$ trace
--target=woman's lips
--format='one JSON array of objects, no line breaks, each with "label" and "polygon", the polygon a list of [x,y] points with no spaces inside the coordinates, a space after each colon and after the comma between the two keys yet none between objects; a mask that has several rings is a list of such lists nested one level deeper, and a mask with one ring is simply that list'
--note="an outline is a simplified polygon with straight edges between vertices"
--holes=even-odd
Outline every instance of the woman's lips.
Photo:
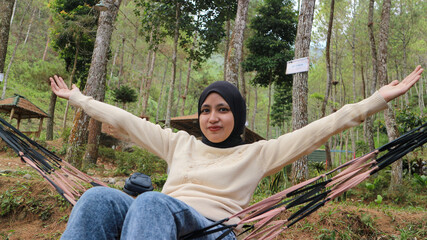
[{"label": "woman's lips", "polygon": [[219,126],[212,126],[207,128],[211,131],[218,131],[222,128]]}]

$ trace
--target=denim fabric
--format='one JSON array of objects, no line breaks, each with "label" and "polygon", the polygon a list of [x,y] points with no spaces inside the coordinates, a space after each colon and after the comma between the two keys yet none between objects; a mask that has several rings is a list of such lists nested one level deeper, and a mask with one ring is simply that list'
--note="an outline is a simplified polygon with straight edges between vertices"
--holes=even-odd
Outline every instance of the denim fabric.
[{"label": "denim fabric", "polygon": [[[101,187],[94,187],[85,192],[74,207],[70,216],[66,229],[61,238],[62,240],[77,239],[82,239],[87,240],[94,239],[98,240],[103,239],[163,239],[167,240],[174,239],[178,239],[179,237],[212,224],[212,221],[207,219],[192,208],[179,200],[158,192],[147,192],[140,195],[135,199],[116,189]],[[208,240],[217,238],[222,232],[208,235],[198,239]],[[236,239],[233,232],[223,239]]]}]

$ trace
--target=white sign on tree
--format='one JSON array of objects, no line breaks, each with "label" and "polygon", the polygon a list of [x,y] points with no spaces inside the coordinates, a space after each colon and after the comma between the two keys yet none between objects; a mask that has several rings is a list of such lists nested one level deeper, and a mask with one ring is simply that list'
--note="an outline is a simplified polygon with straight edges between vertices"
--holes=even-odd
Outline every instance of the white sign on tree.
[{"label": "white sign on tree", "polygon": [[304,57],[306,58],[295,59],[287,62],[286,74],[292,74],[302,72],[307,72],[309,69],[309,59],[308,57]]}]

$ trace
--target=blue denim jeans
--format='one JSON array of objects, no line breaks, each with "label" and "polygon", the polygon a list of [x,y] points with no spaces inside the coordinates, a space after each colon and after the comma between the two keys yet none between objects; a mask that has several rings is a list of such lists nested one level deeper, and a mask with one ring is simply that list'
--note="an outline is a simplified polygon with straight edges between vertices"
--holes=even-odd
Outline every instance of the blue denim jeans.
[{"label": "blue denim jeans", "polygon": [[[140,195],[135,199],[116,189],[103,187],[94,187],[85,192],[74,207],[71,213],[66,229],[61,238],[62,240],[75,239],[89,240],[94,239],[98,240],[103,239],[163,239],[167,240],[174,239],[179,239],[179,237],[212,224],[212,221],[206,218],[189,206],[181,201],[164,194],[157,192],[147,192]],[[197,239],[209,240],[217,238],[223,232],[218,232]],[[236,239],[232,232],[223,239]]]}]

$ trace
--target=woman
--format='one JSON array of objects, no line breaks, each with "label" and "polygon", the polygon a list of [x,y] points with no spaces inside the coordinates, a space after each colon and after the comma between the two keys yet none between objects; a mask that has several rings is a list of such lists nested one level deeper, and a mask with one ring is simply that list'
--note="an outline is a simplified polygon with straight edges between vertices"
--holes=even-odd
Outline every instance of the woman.
[{"label": "woman", "polygon": [[[151,192],[142,194],[135,199],[118,190],[100,187],[91,188],[81,197],[72,211],[63,239],[175,239],[238,212],[247,206],[258,183],[263,177],[273,174],[302,156],[311,152],[319,147],[331,136],[350,127],[356,126],[369,116],[387,108],[387,102],[403,94],[418,81],[423,70],[419,65],[414,71],[400,83],[396,80],[385,86],[368,98],[358,103],[344,106],[335,113],[314,122],[305,127],[271,140],[245,144],[240,136],[245,126],[246,116],[245,103],[238,90],[232,84],[225,82],[216,82],[207,87],[200,96],[198,105],[199,123],[203,136],[201,141],[183,131],[175,133],[131,114],[123,110],[85,96],[74,86],[70,91],[62,79],[56,76],[50,78],[52,91],[60,97],[68,99],[72,105],[79,107],[96,120],[110,124],[124,134],[128,135],[133,141],[166,161],[171,171],[161,193]],[[205,236],[204,239],[215,239],[220,233]],[[235,224],[239,219],[232,219],[226,224]],[[230,233],[225,239],[235,239],[234,234]]]}]

